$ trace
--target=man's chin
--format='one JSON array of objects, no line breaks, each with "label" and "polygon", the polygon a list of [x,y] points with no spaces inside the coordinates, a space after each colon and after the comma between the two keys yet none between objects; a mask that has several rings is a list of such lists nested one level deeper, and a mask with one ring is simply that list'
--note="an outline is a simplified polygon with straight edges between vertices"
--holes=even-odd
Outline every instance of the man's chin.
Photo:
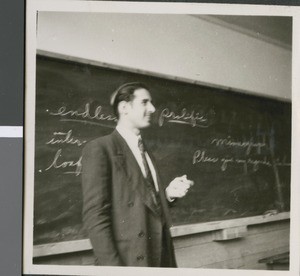
[{"label": "man's chin", "polygon": [[144,124],[143,125],[141,128],[141,129],[146,128],[148,128],[151,124],[150,120],[149,122],[147,122]]}]

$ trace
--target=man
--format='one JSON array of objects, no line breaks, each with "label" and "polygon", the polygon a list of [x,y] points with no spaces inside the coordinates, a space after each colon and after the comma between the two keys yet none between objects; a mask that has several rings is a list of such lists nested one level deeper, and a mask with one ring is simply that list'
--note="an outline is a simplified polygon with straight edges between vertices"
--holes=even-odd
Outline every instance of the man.
[{"label": "man", "polygon": [[151,114],[155,111],[149,91],[146,86],[140,83],[128,83],[123,85],[112,94],[111,103],[118,119],[117,127],[112,134],[99,138],[88,143],[83,150],[83,176],[82,180],[83,194],[83,217],[84,223],[87,228],[96,259],[96,264],[112,266],[141,266],[164,267],[176,267],[174,252],[169,230],[170,224],[167,204],[177,198],[183,197],[193,183],[184,176],[175,178],[167,188],[163,187],[153,156],[146,151],[141,136],[140,130],[150,126]]}]

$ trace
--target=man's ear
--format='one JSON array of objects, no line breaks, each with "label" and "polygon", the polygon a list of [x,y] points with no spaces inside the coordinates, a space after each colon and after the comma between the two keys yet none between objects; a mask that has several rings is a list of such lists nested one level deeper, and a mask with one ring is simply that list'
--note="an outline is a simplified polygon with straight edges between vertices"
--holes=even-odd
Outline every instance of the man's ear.
[{"label": "man's ear", "polygon": [[122,102],[119,102],[118,107],[118,112],[121,116],[121,114],[123,115],[127,114],[128,110],[127,112],[128,106],[128,102],[124,101],[120,101]]}]

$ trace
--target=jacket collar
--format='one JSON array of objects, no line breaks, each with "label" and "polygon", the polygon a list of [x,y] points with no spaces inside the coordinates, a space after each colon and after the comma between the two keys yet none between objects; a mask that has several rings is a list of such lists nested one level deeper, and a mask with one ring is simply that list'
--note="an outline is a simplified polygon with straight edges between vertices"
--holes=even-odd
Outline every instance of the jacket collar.
[{"label": "jacket collar", "polygon": [[[146,187],[146,181],[136,160],[133,154],[128,145],[124,139],[117,130],[114,130],[112,134],[112,141],[116,149],[117,157],[120,166],[124,169],[128,179],[128,181],[132,187],[133,191],[137,191],[137,193],[140,197],[146,206],[156,215],[160,215],[157,209],[157,207],[148,191]],[[154,164],[155,168],[156,170],[156,166]]]}]

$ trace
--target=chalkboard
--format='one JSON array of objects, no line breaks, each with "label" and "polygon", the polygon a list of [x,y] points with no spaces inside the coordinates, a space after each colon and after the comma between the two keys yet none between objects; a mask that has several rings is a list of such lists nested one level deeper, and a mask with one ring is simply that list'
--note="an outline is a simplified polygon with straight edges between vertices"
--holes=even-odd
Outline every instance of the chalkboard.
[{"label": "chalkboard", "polygon": [[118,86],[126,82],[137,81],[143,82],[150,88],[156,110],[151,128],[147,129],[144,134],[148,147],[156,158],[163,180],[167,183],[177,176],[187,174],[195,183],[189,194],[183,199],[177,201],[176,205],[171,209],[172,221],[174,225],[223,220],[264,214],[270,212],[288,211],[290,206],[291,117],[291,103],[228,90],[141,74],[89,65],[41,56],[37,57],[35,144],[34,226],[34,244],[39,244],[80,239],[88,237],[82,227],[81,216],[82,201],[81,194],[81,152],[83,147],[89,140],[111,133],[116,125],[116,119],[109,104],[109,96]]}]

